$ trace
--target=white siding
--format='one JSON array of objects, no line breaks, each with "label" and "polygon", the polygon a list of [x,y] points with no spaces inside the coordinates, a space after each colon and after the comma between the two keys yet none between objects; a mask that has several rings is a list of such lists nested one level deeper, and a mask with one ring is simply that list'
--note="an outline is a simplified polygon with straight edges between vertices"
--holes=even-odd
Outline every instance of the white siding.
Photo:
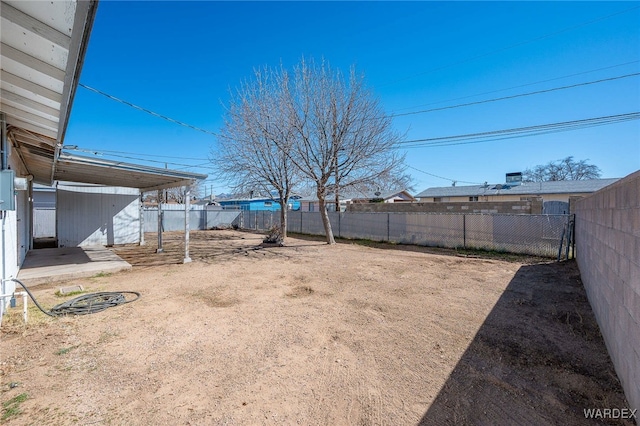
[{"label": "white siding", "polygon": [[[28,197],[26,191],[18,191],[18,195],[16,199],[16,210],[3,212],[5,216],[0,225],[4,227],[4,240],[0,242],[0,262],[4,262],[5,274],[6,279],[16,277],[24,259],[29,246],[28,233],[30,217],[28,211]],[[12,147],[8,143],[8,162],[11,169],[15,171],[17,177],[25,177],[26,173],[18,157],[12,151]],[[14,282],[5,282],[4,288],[0,288],[0,293],[14,293],[16,285]],[[0,300],[0,315],[2,315],[6,306],[8,306],[9,298],[2,303]]]},{"label": "white siding", "polygon": [[139,190],[130,188],[114,187],[60,185],[57,192],[57,232],[59,246],[64,247],[139,243],[140,219],[140,203]]},{"label": "white siding", "polygon": [[50,238],[56,236],[56,209],[55,208],[35,208],[33,214],[33,238]]}]

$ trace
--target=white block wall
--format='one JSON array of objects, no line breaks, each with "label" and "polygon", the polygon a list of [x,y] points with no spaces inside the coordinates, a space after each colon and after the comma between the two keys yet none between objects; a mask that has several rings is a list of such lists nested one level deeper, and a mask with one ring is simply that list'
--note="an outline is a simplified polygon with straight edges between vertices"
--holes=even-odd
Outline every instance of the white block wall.
[{"label": "white block wall", "polygon": [[576,203],[576,243],[577,259],[582,279],[588,297],[629,404],[640,413],[640,170],[615,183],[581,200]]}]

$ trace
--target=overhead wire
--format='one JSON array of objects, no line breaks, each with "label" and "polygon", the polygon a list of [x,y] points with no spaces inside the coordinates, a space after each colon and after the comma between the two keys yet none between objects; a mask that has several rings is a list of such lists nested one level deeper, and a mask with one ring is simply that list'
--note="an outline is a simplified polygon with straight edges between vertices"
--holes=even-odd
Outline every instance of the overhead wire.
[{"label": "overhead wire", "polygon": [[505,129],[474,133],[431,138],[416,139],[398,142],[396,148],[415,148],[456,145],[474,143],[484,142],[545,134],[580,129],[629,121],[640,119],[640,111],[630,113],[561,122],[515,128]]},{"label": "overhead wire", "polygon": [[[529,96],[580,87],[602,83],[639,76],[640,72],[611,77],[552,88],[517,94],[495,98],[487,99],[460,104],[409,112],[396,114],[391,114],[384,117],[391,118],[421,114],[482,104],[495,102]],[[204,160],[203,158],[185,157],[164,156],[152,154],[142,154],[130,153],[134,155],[143,155],[151,157],[188,159],[199,160]],[[108,155],[118,156],[115,153],[127,153],[123,151],[110,151],[100,150],[100,152],[107,153],[114,153]],[[84,149],[83,152],[94,152],[94,150]],[[188,166],[183,164],[175,163],[171,163],[182,166]],[[165,163],[161,161],[154,161],[158,163]],[[122,157],[126,159],[131,157]],[[144,160],[148,162],[153,160]],[[629,63],[640,62],[634,61]],[[189,125],[187,127],[193,127]],[[175,120],[170,120],[175,122]]]},{"label": "overhead wire", "polygon": [[[192,165],[188,164],[165,161],[146,159],[148,158],[142,158],[125,155],[109,153],[102,151],[91,150],[75,147],[72,150],[89,153],[97,156],[102,155],[113,157],[142,161],[166,165],[172,164],[170,165],[182,166],[186,168],[200,167],[204,168],[215,169],[212,167],[202,167],[207,164],[211,164],[209,162],[198,165]],[[198,160],[206,160],[203,158],[198,158]],[[69,150],[69,148],[66,149]]]},{"label": "overhead wire", "polygon": [[475,182],[471,182],[454,179],[448,178],[431,173],[417,168],[409,165],[405,166],[409,168],[417,171],[430,176],[445,180],[452,182],[461,183],[476,184],[480,184],[482,183]]},{"label": "overhead wire", "polygon": [[[379,87],[385,86],[426,74],[435,71],[467,62],[527,44],[547,38],[607,19],[622,14],[638,9],[640,6],[636,6],[575,25],[521,42],[450,64],[390,82]],[[201,132],[215,136],[219,136],[215,132],[201,128],[153,111],[117,97],[95,88],[79,82],[79,86],[110,99],[164,120]],[[493,102],[525,96],[559,90],[623,78],[633,76],[638,74],[629,74],[631,75],[622,76],[590,82],[522,94],[452,106],[398,114],[391,114],[390,117],[397,117],[435,111],[445,109],[449,109],[489,102]],[[620,66],[624,64],[613,66],[613,67]],[[604,69],[611,68],[606,66]],[[522,87],[527,85],[525,85],[515,87]]]},{"label": "overhead wire", "polygon": [[636,6],[631,8],[596,18],[592,20],[584,22],[550,33],[546,34],[527,40],[507,46],[488,52],[465,59],[441,66],[419,73],[392,81],[378,86],[379,87],[384,87],[415,78],[431,73],[469,62],[505,51],[551,37],[604,20],[638,9],[640,6]]},{"label": "overhead wire", "polygon": [[518,85],[505,88],[488,91],[459,97],[432,102],[424,104],[416,105],[409,107],[398,108],[392,111],[391,116],[393,116],[394,112],[423,107],[436,104],[461,100],[484,95],[515,89],[558,80],[610,69],[624,66],[639,63],[640,59],[628,62],[590,70],[566,75],[538,81]]},{"label": "overhead wire", "polygon": [[205,160],[205,158],[199,157],[185,157],[169,155],[162,155],[142,153],[123,151],[110,150],[87,148],[83,148],[81,149],[76,146],[63,146],[63,149],[70,150],[80,150],[94,152],[99,152],[105,154],[112,154],[110,153],[119,154],[135,155],[144,156],[158,158],[168,158],[184,160],[196,160],[200,161]]},{"label": "overhead wire", "polygon": [[524,93],[512,95],[496,98],[488,99],[461,104],[441,107],[429,109],[389,115],[386,117],[396,117],[420,114],[457,108],[487,103],[494,102],[539,94],[546,93],[573,88],[606,82],[633,77],[640,75],[640,72],[607,78],[586,82],[579,83],[547,89]]},{"label": "overhead wire", "polygon": [[162,114],[160,114],[148,109],[119,98],[97,89],[82,83],[78,83],[79,86],[113,100],[151,115],[165,120],[194,130],[215,136],[219,136],[216,133],[199,127],[177,120]]}]

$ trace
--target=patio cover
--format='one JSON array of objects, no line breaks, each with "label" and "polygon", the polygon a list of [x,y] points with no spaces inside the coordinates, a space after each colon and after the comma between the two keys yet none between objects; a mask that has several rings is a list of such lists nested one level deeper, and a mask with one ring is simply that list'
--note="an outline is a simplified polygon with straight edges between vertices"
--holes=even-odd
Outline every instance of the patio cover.
[{"label": "patio cover", "polygon": [[0,5],[1,24],[0,29],[0,110],[5,114],[8,140],[14,147],[20,159],[36,182],[48,185],[52,184],[56,157],[60,150],[64,135],[97,8],[98,1],[78,1],[74,0],[45,2],[11,1],[1,0]]},{"label": "patio cover", "polygon": [[4,113],[7,139],[34,182],[50,185],[56,180],[138,188],[144,191],[187,185],[194,180],[203,179],[205,175],[187,173],[61,154],[61,150],[74,96],[76,90],[98,5],[96,0],[73,0],[42,2],[0,0],[0,111]]},{"label": "patio cover", "polygon": [[138,165],[108,160],[91,158],[63,153],[58,156],[55,169],[54,179],[59,181],[78,182],[115,186],[137,188],[144,192],[149,191],[188,185],[194,181],[206,179],[207,175]]}]

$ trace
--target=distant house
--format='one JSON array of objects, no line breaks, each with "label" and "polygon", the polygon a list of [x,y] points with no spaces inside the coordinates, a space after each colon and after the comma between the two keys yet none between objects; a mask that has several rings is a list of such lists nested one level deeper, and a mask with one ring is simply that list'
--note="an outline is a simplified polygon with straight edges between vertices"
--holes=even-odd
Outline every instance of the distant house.
[{"label": "distant house", "polygon": [[541,199],[543,203],[543,213],[569,213],[569,203],[571,199],[588,195],[616,182],[618,178],[606,179],[579,180],[567,181],[525,182],[512,181],[502,184],[492,184],[465,186],[431,187],[416,195],[421,203],[498,202],[524,201],[534,199]]},{"label": "distant house", "polygon": [[[388,203],[413,202],[417,200],[408,191],[404,190],[382,191],[352,192],[347,192],[344,194],[339,194],[340,211],[344,212],[349,204],[356,204],[376,202]],[[302,211],[319,211],[319,202],[317,197],[313,196],[300,198]],[[335,211],[335,197],[332,193],[326,197],[327,205],[327,210],[331,211]]]},{"label": "distant house", "polygon": [[[241,210],[248,211],[280,211],[280,204],[277,199],[274,199],[269,197],[257,198],[240,198],[220,200],[220,199],[216,200],[217,204],[226,208],[231,207],[235,207]],[[296,196],[289,199],[288,210],[300,210],[300,202],[299,197]]]}]

